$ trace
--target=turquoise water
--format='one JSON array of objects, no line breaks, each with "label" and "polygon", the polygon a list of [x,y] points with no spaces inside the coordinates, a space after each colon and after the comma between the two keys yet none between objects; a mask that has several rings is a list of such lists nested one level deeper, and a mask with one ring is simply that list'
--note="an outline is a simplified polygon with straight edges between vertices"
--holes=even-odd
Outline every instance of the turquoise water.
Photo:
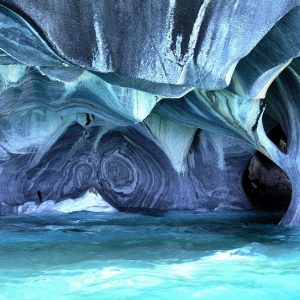
[{"label": "turquoise water", "polygon": [[300,229],[276,226],[268,224],[276,221],[277,216],[253,212],[249,213],[172,213],[157,217],[134,214],[119,213],[115,214],[81,213],[58,216],[44,216],[0,217],[0,299],[111,299],[220,299],[224,300],[283,299],[300,299]]}]

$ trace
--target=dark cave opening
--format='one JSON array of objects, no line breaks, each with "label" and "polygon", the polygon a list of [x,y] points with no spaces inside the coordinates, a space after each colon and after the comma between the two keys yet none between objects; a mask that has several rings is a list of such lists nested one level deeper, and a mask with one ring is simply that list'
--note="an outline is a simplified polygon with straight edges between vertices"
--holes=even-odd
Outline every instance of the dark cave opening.
[{"label": "dark cave opening", "polygon": [[[280,211],[284,214],[288,209],[291,199],[292,189],[290,181],[288,177],[283,170],[263,154],[257,151],[250,161],[243,175],[243,186],[246,193],[254,208],[254,209],[268,211]],[[287,149],[287,138],[281,126],[278,124],[270,130],[268,136],[272,141],[282,152],[286,153]]]}]

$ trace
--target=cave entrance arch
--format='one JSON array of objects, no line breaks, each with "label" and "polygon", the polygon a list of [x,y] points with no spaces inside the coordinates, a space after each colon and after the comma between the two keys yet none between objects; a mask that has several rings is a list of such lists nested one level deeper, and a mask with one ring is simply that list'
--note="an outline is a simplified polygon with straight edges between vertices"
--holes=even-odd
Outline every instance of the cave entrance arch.
[{"label": "cave entrance arch", "polygon": [[[291,201],[292,193],[292,187],[289,179],[283,170],[261,152],[257,151],[251,159],[243,175],[243,186],[246,193],[254,208],[254,209],[258,210],[274,212],[281,212],[283,216],[286,211],[287,211]],[[287,139],[285,134],[281,126],[278,124],[269,132],[268,136],[272,141],[282,152],[286,153]]]}]

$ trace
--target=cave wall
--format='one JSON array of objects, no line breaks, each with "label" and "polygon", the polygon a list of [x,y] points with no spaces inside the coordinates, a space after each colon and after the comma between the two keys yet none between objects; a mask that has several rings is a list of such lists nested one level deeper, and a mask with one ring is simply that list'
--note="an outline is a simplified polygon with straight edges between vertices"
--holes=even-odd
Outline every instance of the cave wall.
[{"label": "cave wall", "polygon": [[[293,191],[291,204],[281,224],[300,225],[299,174],[299,128],[300,62],[298,58],[300,49],[299,26],[300,0],[237,1],[203,0],[187,2],[183,0],[116,1],[26,0],[0,0],[0,210],[3,214],[15,211],[17,207],[29,201],[62,200],[80,196],[93,186],[105,200],[119,210],[155,210],[190,209],[195,210],[250,209],[251,205],[242,185],[244,171],[255,152],[259,151],[280,167],[290,179]],[[262,120],[264,115],[281,125],[287,136],[287,153],[283,153],[269,138]]]}]

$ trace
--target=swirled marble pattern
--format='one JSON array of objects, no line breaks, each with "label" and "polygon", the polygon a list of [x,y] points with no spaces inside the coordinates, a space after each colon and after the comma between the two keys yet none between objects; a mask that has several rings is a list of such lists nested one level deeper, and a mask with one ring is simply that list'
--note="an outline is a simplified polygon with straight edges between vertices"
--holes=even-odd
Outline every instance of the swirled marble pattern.
[{"label": "swirled marble pattern", "polygon": [[[258,44],[251,53],[239,62],[234,72],[230,88],[231,89],[244,97],[257,98],[264,98],[270,85],[276,78],[292,60],[300,55],[300,40],[299,35],[300,27],[299,23],[300,13],[300,7],[295,7],[278,22],[266,35]],[[269,53],[272,48],[272,55]]]},{"label": "swirled marble pattern", "polygon": [[177,175],[174,171],[169,160],[165,154],[158,148],[156,144],[137,130],[133,128],[129,128],[125,130],[112,131],[102,137],[101,141],[100,158],[98,167],[99,173],[99,180],[105,197],[116,203],[121,207],[142,207],[149,208],[166,209],[170,207],[177,197],[174,187],[179,185]]},{"label": "swirled marble pattern", "polygon": [[[299,0],[267,0],[263,2],[256,0],[243,1],[239,0],[200,0],[188,2],[180,0],[113,1],[115,2],[90,0],[76,3],[71,0],[0,0],[1,3],[20,14],[4,11],[1,24],[10,24],[14,21],[18,26],[6,27],[6,36],[22,26],[18,32],[30,42],[25,45],[41,44],[36,41],[36,36],[29,32],[29,23],[44,37],[61,58],[70,63],[102,73],[105,79],[113,83],[120,83],[156,94],[162,94],[168,96],[179,96],[193,87],[208,89],[216,89],[225,88],[229,83],[235,67],[239,60],[247,55],[275,24],[281,17],[300,4]],[[52,64],[53,55],[44,49],[39,55],[40,59],[49,59]],[[19,54],[19,61],[24,62],[20,58],[30,51],[40,51],[32,47]],[[10,44],[6,50],[16,59],[17,52],[12,52]],[[170,89],[169,84],[176,86]],[[175,87],[181,85],[181,90]],[[243,42],[247,36],[247,43]],[[7,43],[13,39],[6,39]],[[30,55],[31,59],[37,55]],[[21,19],[19,15],[28,20]]]},{"label": "swirled marble pattern", "polygon": [[[0,0],[0,212],[4,214],[16,212],[31,205],[41,211],[50,204],[54,207],[62,207],[58,202],[78,203],[87,192],[98,195],[95,199],[101,199],[100,207],[139,211],[245,209],[250,209],[251,205],[242,187],[243,173],[255,151],[260,151],[284,170],[289,177],[293,188],[293,200],[281,224],[300,225],[299,183],[300,179],[299,121],[300,111],[299,30],[300,0],[248,0],[198,0],[194,1],[174,0],[117,1],[27,0]],[[287,154],[280,150],[268,136],[269,130],[279,122],[288,137]]]},{"label": "swirled marble pattern", "polygon": [[[109,203],[120,210],[152,210],[187,209],[213,210],[224,208],[231,208],[238,209],[251,207],[241,189],[241,179],[237,185],[237,181],[241,173],[253,153],[254,149],[247,146],[242,147],[238,144],[238,140],[218,137],[218,142],[214,142],[208,132],[199,132],[186,158],[187,170],[179,173],[174,169],[171,162],[161,148],[157,145],[156,139],[145,125],[136,125],[128,127],[120,127],[110,130],[97,126],[86,128],[73,122],[45,153],[38,163],[34,159],[35,154],[33,148],[31,153],[8,154],[7,158],[1,162],[1,170],[0,183],[3,188],[0,193],[0,201],[7,207],[13,208],[29,201],[34,201],[38,203],[49,200],[60,201],[66,199],[78,197],[92,187],[99,191],[103,198]],[[231,152],[239,154],[245,160],[234,161]],[[221,178],[219,182],[211,180],[217,175]],[[23,170],[16,174],[16,168]],[[229,146],[236,144],[233,149]]]}]

